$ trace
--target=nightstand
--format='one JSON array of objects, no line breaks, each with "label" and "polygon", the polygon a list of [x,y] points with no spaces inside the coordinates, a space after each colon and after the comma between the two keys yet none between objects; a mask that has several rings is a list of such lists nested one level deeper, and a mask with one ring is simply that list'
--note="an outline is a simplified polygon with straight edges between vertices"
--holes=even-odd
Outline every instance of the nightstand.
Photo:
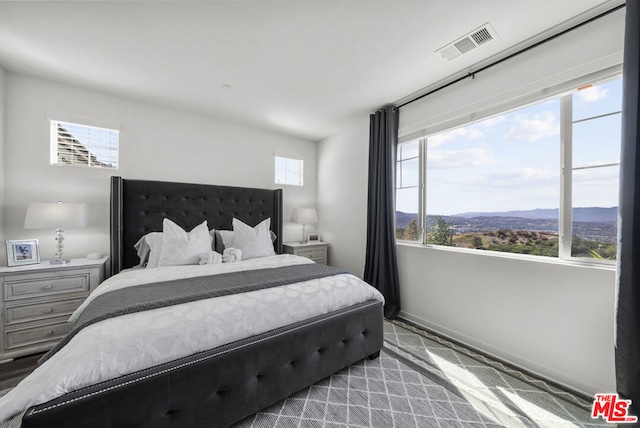
[{"label": "nightstand", "polygon": [[306,257],[317,263],[327,264],[327,248],[329,244],[328,242],[316,241],[311,241],[308,243],[291,242],[282,244],[284,253],[292,254]]},{"label": "nightstand", "polygon": [[53,347],[58,340],[71,330],[73,324],[66,322],[74,311],[105,278],[105,266],[108,256],[97,260],[79,259],[72,259],[70,263],[59,265],[44,261],[38,264],[9,267],[0,267],[0,297],[2,321],[0,325],[0,360],[6,360],[21,356],[45,351]]}]

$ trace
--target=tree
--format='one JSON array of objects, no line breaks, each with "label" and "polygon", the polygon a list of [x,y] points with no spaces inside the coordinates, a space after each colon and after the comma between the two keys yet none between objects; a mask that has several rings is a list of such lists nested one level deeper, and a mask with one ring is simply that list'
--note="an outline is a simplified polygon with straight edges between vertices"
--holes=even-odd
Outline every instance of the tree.
[{"label": "tree", "polygon": [[400,240],[405,240],[418,241],[418,231],[417,218],[413,218],[408,224],[406,228],[396,228],[396,238]]},{"label": "tree", "polygon": [[428,229],[426,240],[426,244],[453,246],[453,237],[454,231],[453,224],[449,225],[443,217],[439,216],[435,216],[431,218],[431,224]]}]

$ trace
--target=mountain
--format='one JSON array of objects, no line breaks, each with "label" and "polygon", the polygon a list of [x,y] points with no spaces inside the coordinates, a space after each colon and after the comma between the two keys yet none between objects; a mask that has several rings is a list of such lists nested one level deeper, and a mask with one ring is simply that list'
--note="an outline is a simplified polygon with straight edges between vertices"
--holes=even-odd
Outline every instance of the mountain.
[{"label": "mountain", "polygon": [[[534,209],[532,210],[520,210],[501,212],[469,212],[457,214],[451,217],[475,218],[478,217],[510,217],[545,220],[557,220],[559,209]],[[581,207],[579,208],[573,208],[572,215],[573,222],[594,222],[598,223],[617,222],[618,214],[618,207],[607,208],[599,207]]]},{"label": "mountain", "polygon": [[400,211],[396,211],[396,226],[399,227],[405,227],[409,224],[411,220],[416,219],[418,215],[415,213],[405,213]]}]

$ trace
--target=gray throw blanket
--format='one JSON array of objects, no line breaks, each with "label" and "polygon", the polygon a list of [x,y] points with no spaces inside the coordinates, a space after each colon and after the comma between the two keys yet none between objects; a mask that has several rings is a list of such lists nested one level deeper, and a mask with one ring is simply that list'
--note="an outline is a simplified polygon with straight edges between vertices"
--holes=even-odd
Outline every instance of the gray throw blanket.
[{"label": "gray throw blanket", "polygon": [[295,283],[340,274],[346,272],[334,267],[315,263],[244,271],[158,282],[129,287],[108,292],[97,297],[86,307],[76,322],[72,330],[56,344],[56,346],[39,359],[40,364],[47,360],[65,345],[83,328],[97,322],[121,315],[144,311],[199,300],[252,291]]}]

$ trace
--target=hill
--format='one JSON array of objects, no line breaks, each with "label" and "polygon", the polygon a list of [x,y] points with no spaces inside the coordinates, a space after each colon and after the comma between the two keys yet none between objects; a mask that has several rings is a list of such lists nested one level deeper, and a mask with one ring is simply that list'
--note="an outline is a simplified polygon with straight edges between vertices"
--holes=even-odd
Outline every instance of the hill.
[{"label": "hill", "polygon": [[[547,220],[557,220],[559,217],[559,209],[534,209],[532,210],[520,210],[500,212],[469,212],[457,214],[450,217],[461,217],[465,218],[484,217],[508,217],[534,219]],[[573,221],[582,222],[617,222],[618,212],[618,207],[612,207],[608,208],[600,207],[578,207],[572,209],[572,215]]]}]

